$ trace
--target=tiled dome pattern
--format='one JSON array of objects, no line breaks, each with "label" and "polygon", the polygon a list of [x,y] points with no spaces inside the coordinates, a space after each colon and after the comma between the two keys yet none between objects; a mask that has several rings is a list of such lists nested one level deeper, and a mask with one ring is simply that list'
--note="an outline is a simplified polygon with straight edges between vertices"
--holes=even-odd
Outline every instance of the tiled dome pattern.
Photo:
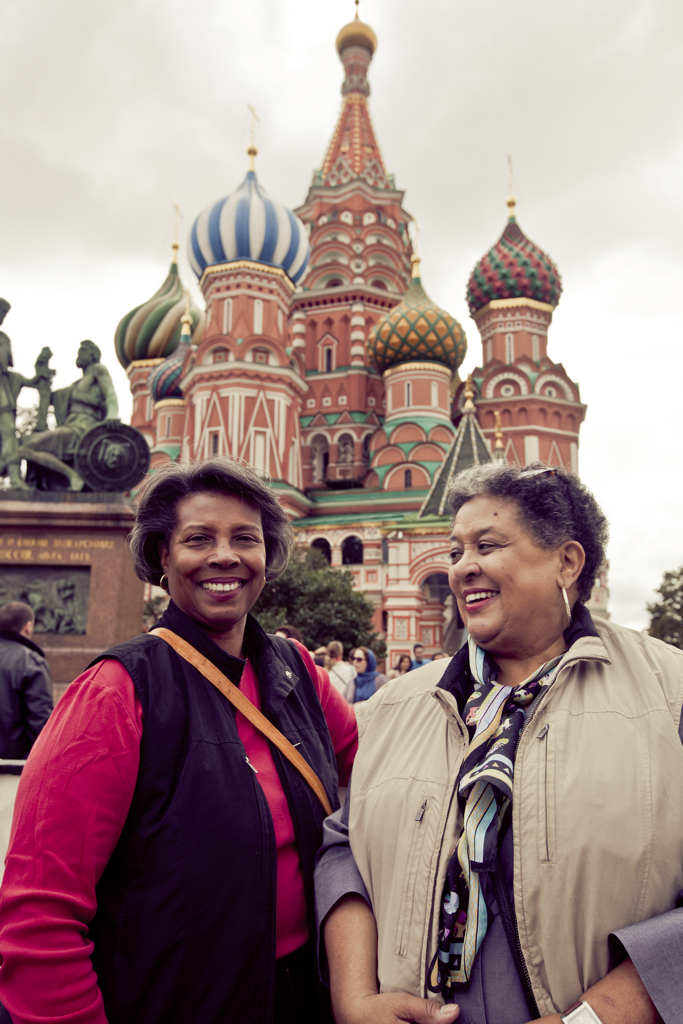
[{"label": "tiled dome pattern", "polygon": [[371,330],[368,341],[367,353],[369,362],[381,374],[391,366],[408,362],[425,361],[437,362],[448,367],[455,373],[465,357],[467,346],[465,334],[460,324],[448,313],[433,303],[424,290],[419,277],[414,277],[400,304],[384,316]]},{"label": "tiled dome pattern", "polygon": [[493,300],[515,298],[528,298],[555,306],[559,303],[562,290],[561,278],[556,267],[547,254],[525,236],[515,219],[511,217],[497,243],[479,260],[471,274],[467,288],[467,301],[472,315]]},{"label": "tiled dome pattern", "polygon": [[191,333],[188,318],[183,317],[182,331],[179,344],[173,353],[151,371],[148,380],[148,388],[155,402],[169,398],[182,398],[180,382],[184,362],[191,343]]},{"label": "tiled dome pattern", "polygon": [[295,285],[302,276],[308,263],[310,248],[306,229],[300,219],[282,204],[270,198],[254,173],[251,169],[237,190],[207,207],[196,219],[191,230],[189,242],[189,263],[199,279],[206,267],[240,259],[246,259],[282,268]]},{"label": "tiled dome pattern", "polygon": [[[115,348],[118,359],[125,370],[132,361],[166,357],[176,349],[179,343],[181,331],[181,321],[185,308],[185,296],[179,276],[177,264],[173,262],[165,280],[157,292],[146,302],[127,313],[118,324],[115,334]],[[193,302],[190,307],[190,315],[192,319],[192,334],[200,335],[203,324],[203,315]]]}]

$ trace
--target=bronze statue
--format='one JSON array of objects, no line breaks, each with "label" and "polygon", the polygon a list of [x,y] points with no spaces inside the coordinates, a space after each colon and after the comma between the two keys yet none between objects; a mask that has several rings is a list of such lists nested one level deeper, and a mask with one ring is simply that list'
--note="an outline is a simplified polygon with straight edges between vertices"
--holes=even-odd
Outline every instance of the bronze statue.
[{"label": "bronze statue", "polygon": [[52,401],[52,380],[57,372],[48,366],[49,361],[53,354],[49,347],[44,347],[38,357],[35,364],[35,375],[33,385],[39,393],[39,404],[34,432],[48,430],[47,414]]},{"label": "bronze statue", "polygon": [[[9,369],[13,366],[11,343],[7,334],[0,330],[0,475],[8,475],[12,489],[27,489],[27,486],[21,478],[19,448],[15,426],[17,398],[23,386],[32,386],[34,382]],[[4,321],[7,313],[11,307],[8,301],[0,298],[0,326]]]},{"label": "bronze statue", "polygon": [[[13,364],[10,339],[0,330],[0,477],[9,476],[11,489],[59,491],[63,490],[80,491],[85,487],[92,491],[126,492],[139,483],[149,466],[150,456],[148,445],[141,432],[120,422],[117,398],[109,372],[101,362],[101,351],[93,341],[85,340],[79,346],[76,363],[82,372],[81,378],[66,388],[51,390],[55,371],[48,366],[52,353],[48,347],[43,348],[35,364],[35,377],[28,379],[10,369]],[[17,398],[23,386],[35,388],[39,396],[34,430],[18,440],[16,425]],[[0,325],[11,306],[6,300],[0,298]],[[47,415],[51,405],[53,409],[57,425],[55,429],[48,429]],[[26,461],[26,480],[21,478],[21,462]]]},{"label": "bronze statue", "polygon": [[[118,403],[109,371],[101,364],[101,350],[92,341],[86,340],[79,347],[76,364],[83,372],[82,377],[67,388],[57,390],[51,395],[57,426],[54,430],[43,430],[32,434],[18,447],[16,459],[26,459],[28,464],[27,477],[28,481],[49,490],[61,489],[52,474],[59,474],[68,480],[68,490],[81,491],[84,485],[84,478],[74,467],[74,458],[79,442],[91,428],[103,422],[118,427]],[[48,475],[40,472],[47,469]]]}]

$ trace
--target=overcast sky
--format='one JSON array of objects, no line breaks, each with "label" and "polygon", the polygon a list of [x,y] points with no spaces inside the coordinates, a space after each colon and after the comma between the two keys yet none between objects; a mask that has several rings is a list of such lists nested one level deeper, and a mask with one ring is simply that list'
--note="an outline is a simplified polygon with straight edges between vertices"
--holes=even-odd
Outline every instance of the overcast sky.
[{"label": "overcast sky", "polygon": [[[580,471],[611,519],[610,611],[616,620],[642,629],[647,623],[646,605],[665,570],[683,564],[682,516],[683,254],[683,4],[674,0],[405,0],[362,0],[361,15],[377,32],[380,45],[370,70],[372,115],[386,166],[406,192],[405,206],[419,221],[424,283],[431,296],[461,321],[470,341],[464,371],[481,362],[481,342],[464,300],[468,272],[504,228],[508,151],[513,155],[520,225],[558,264],[565,289],[550,332],[549,352],[579,384],[588,409],[580,440]],[[114,356],[113,334],[120,316],[155,292],[167,272],[173,235],[173,201],[183,210],[182,243],[197,212],[238,185],[245,172],[250,102],[259,113],[257,173],[271,194],[293,207],[303,202],[314,167],[319,167],[339,110],[342,70],[334,48],[335,33],[354,14],[351,0],[83,0],[0,0],[0,291],[14,306],[5,321],[18,369],[28,374],[42,345],[52,346],[59,387],[79,376],[73,364],[80,339],[95,339],[115,377],[124,419],[131,415],[127,381]],[[180,275],[199,293],[183,252]]]}]

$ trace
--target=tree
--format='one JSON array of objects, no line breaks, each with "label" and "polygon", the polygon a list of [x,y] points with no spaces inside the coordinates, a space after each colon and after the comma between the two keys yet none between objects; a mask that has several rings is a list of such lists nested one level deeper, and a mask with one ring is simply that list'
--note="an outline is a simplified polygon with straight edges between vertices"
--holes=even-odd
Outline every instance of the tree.
[{"label": "tree", "polygon": [[679,648],[683,649],[683,565],[676,570],[665,572],[661,586],[656,592],[661,599],[647,605],[647,610],[650,615],[649,634]]},{"label": "tree", "polygon": [[286,623],[296,626],[302,634],[304,643],[309,649],[314,650],[334,639],[342,642],[346,654],[354,646],[368,646],[380,660],[386,656],[386,645],[372,626],[374,607],[363,594],[353,589],[353,578],[350,572],[331,568],[323,554],[312,548],[300,547],[295,550],[287,570],[278,580],[266,585],[252,611],[266,631],[272,632]]}]

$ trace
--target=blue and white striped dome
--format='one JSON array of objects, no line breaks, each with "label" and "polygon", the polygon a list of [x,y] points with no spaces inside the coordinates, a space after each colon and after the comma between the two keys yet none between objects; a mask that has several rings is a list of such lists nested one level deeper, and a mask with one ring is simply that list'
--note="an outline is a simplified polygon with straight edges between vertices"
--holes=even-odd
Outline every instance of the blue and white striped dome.
[{"label": "blue and white striped dome", "polygon": [[191,230],[189,242],[189,261],[198,279],[207,266],[242,259],[247,259],[282,268],[295,285],[302,276],[308,263],[310,248],[307,233],[302,221],[283,205],[271,199],[257,180],[255,172],[251,169],[243,182],[235,192],[207,207],[196,219]]}]

